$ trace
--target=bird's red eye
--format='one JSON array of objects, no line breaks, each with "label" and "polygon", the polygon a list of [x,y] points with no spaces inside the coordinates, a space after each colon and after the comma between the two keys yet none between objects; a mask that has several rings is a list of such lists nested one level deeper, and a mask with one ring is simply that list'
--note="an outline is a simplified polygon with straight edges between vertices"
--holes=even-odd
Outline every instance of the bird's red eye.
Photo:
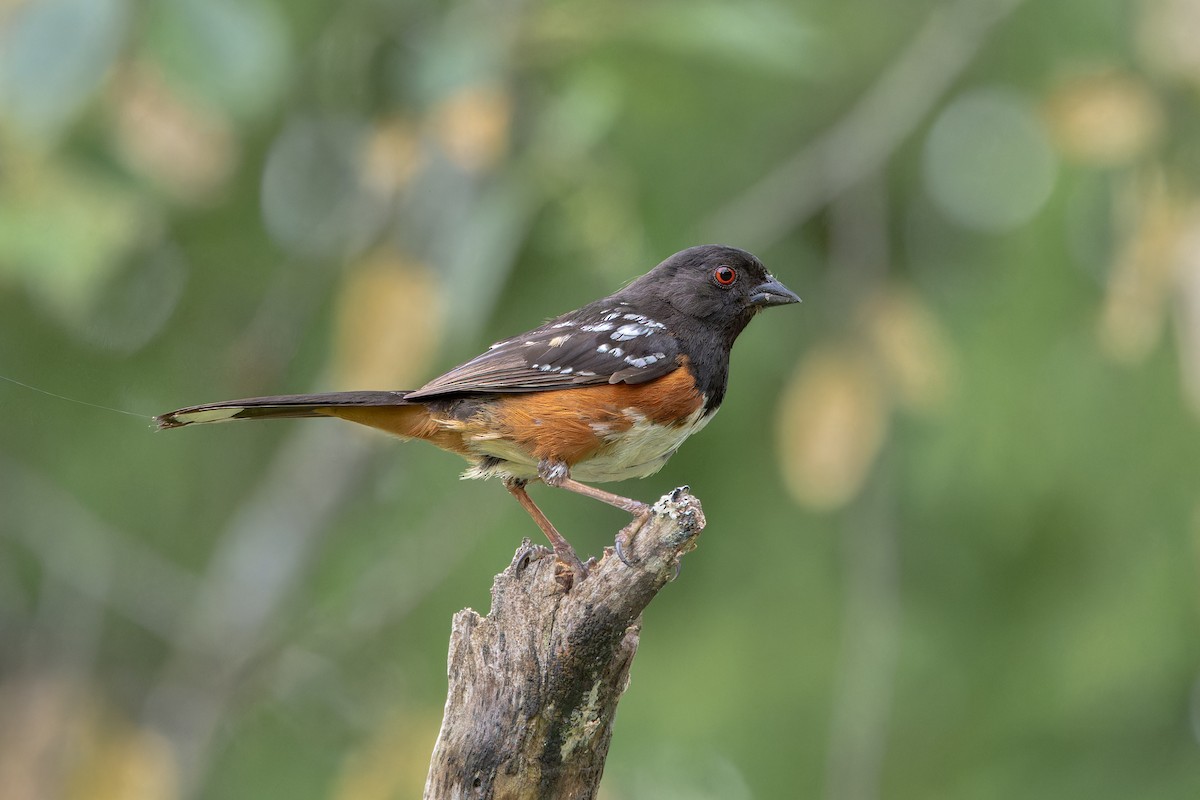
[{"label": "bird's red eye", "polygon": [[727,287],[733,284],[738,276],[736,272],[733,268],[723,265],[716,268],[714,272],[714,278],[719,285]]}]

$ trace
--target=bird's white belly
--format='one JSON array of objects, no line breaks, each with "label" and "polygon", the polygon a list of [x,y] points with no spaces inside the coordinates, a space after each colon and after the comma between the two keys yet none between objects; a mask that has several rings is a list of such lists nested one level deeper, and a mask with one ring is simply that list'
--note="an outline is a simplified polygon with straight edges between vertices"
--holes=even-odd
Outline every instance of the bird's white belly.
[{"label": "bird's white belly", "polygon": [[584,482],[603,482],[645,477],[658,472],[688,437],[700,430],[709,422],[715,412],[706,413],[702,407],[678,425],[662,425],[650,421],[631,409],[625,410],[636,422],[627,430],[606,436],[607,445],[600,453],[574,466],[571,471],[572,478]]},{"label": "bird's white belly", "polygon": [[[599,453],[571,467],[570,476],[582,482],[603,482],[645,477],[658,472],[687,438],[704,427],[715,413],[715,409],[706,414],[702,407],[676,425],[665,425],[652,422],[634,409],[625,409],[623,413],[635,423],[624,431],[610,431],[602,423],[591,426],[605,443]],[[502,440],[481,440],[473,443],[474,449],[483,454],[503,460],[502,464],[486,468],[475,467],[463,474],[467,478],[480,478],[506,476],[528,479],[537,478],[537,463],[518,448]]]}]

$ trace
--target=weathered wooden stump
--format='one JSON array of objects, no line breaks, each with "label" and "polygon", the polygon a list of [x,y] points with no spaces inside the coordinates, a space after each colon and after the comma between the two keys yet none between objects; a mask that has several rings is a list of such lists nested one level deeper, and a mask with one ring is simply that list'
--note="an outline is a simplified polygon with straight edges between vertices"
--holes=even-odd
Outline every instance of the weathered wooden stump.
[{"label": "weathered wooden stump", "polygon": [[630,667],[638,646],[642,611],[677,572],[680,556],[694,548],[705,522],[699,501],[683,486],[660,499],[625,555],[633,566],[625,565],[608,547],[600,563],[591,564],[589,577],[566,590],[551,552],[526,540],[508,568],[494,578],[490,611],[486,618],[467,608],[454,616],[448,660],[449,688],[442,727],[434,751],[424,795],[427,800],[485,799],[490,800],[587,800],[595,796],[604,767],[618,700],[628,685]]}]

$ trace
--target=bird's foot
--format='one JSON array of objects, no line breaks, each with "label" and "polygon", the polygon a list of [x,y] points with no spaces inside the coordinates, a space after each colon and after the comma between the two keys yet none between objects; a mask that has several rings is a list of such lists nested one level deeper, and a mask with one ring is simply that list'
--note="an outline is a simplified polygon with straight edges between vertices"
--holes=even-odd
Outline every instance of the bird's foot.
[{"label": "bird's foot", "polygon": [[618,558],[627,566],[633,566],[627,554],[637,534],[648,521],[651,515],[650,507],[643,504],[643,509],[634,513],[634,519],[617,533],[614,544],[614,550]]}]

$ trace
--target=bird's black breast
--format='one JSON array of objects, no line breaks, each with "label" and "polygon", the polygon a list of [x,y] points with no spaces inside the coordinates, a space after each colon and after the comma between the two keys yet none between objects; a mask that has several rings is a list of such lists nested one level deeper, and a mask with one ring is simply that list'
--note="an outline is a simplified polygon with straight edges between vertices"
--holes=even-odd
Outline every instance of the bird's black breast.
[{"label": "bird's black breast", "polygon": [[674,334],[680,353],[687,358],[687,368],[691,370],[698,389],[705,399],[705,413],[713,412],[721,405],[727,389],[729,366],[729,348],[720,335],[693,320],[684,319],[674,324]]}]

